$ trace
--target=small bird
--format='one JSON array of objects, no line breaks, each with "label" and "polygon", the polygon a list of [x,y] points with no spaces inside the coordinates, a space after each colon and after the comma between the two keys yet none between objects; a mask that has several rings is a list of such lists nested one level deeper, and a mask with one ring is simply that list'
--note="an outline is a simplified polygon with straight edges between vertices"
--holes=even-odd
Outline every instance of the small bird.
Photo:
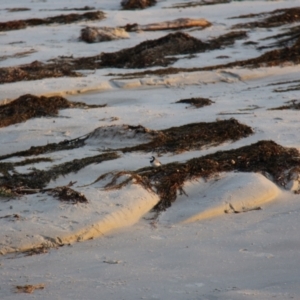
[{"label": "small bird", "polygon": [[150,163],[153,167],[157,167],[162,165],[160,161],[153,156],[150,158]]}]

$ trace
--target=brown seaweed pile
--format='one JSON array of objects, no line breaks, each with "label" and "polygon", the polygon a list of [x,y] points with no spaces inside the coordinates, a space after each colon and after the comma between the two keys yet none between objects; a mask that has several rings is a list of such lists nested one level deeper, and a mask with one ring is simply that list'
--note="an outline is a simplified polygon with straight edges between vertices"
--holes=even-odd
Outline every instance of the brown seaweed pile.
[{"label": "brown seaweed pile", "polygon": [[[289,178],[289,171],[300,167],[299,151],[294,148],[286,148],[279,145],[272,141],[260,141],[256,143],[236,149],[225,151],[220,151],[204,156],[192,159],[184,163],[171,163],[155,168],[150,167],[129,172],[123,171],[114,174],[110,173],[102,175],[97,181],[113,174],[112,180],[105,187],[109,189],[120,188],[130,182],[133,182],[141,185],[148,190],[155,190],[159,196],[160,200],[155,209],[159,211],[164,210],[170,206],[176,200],[178,192],[185,193],[183,189],[184,183],[188,180],[195,180],[198,178],[208,178],[221,172],[230,172],[234,171],[245,172],[259,172],[269,177],[272,177],[274,182],[281,186],[285,186]],[[125,174],[130,175],[134,181],[127,179],[120,183],[120,178]]]},{"label": "brown seaweed pile", "polygon": [[37,80],[47,78],[54,78],[66,76],[73,77],[81,77],[82,74],[75,72],[71,66],[67,63],[61,64],[59,65],[55,63],[51,63],[47,64],[39,61],[35,61],[31,63],[13,67],[6,67],[0,68],[0,84],[22,81]]},{"label": "brown seaweed pile", "polygon": [[103,53],[101,56],[101,65],[104,67],[129,68],[142,68],[154,66],[166,66],[173,63],[179,59],[173,56],[175,55],[182,54],[193,54],[221,48],[233,44],[236,39],[246,38],[246,32],[242,31],[235,32],[231,32],[222,36],[209,40],[211,41],[204,42],[189,35],[189,34],[181,32],[171,33],[161,38],[153,40],[149,40],[141,43],[134,47],[120,50],[120,51],[112,53]]},{"label": "brown seaweed pile", "polygon": [[54,96],[50,97],[42,96],[39,97],[34,95],[26,94],[21,96],[13,101],[5,105],[0,106],[0,128],[25,121],[29,119],[37,117],[54,116],[58,114],[59,109],[74,108],[94,108],[103,107],[106,105],[88,105],[84,103],[80,102],[71,102],[64,98],[60,96]]},{"label": "brown seaweed pile", "polygon": [[70,204],[84,203],[88,203],[88,201],[84,194],[81,193],[74,190],[75,189],[70,188],[75,182],[71,182],[66,186],[62,186],[56,187],[52,189],[48,189],[47,192],[48,194],[53,196],[53,197],[57,198],[61,201],[66,202]]},{"label": "brown seaweed pile", "polygon": [[175,68],[173,67],[153,70],[149,70],[141,72],[135,72],[123,74],[107,74],[112,75],[119,76],[123,78],[133,78],[140,77],[148,75],[164,75],[177,74],[181,72],[188,72],[209,71],[213,70],[222,69],[233,68],[238,66],[242,67],[251,68],[270,67],[283,65],[287,63],[300,64],[300,36],[291,47],[286,47],[269,51],[255,58],[231,62],[229,63],[210,66],[197,68]]},{"label": "brown seaweed pile", "polygon": [[[136,126],[128,125],[123,125],[122,131],[131,131],[135,135],[147,135],[151,140],[150,142],[131,147],[122,148],[117,150],[125,152],[141,151],[150,152],[154,151],[159,152],[169,152],[178,153],[186,151],[200,149],[206,146],[215,146],[227,141],[235,141],[253,134],[253,130],[249,127],[232,118],[232,119],[207,123],[204,122],[188,124],[176,127],[172,127],[164,130],[156,131],[151,130],[140,125]],[[0,160],[3,160],[14,157],[39,155],[59,151],[79,148],[85,146],[87,139],[97,137],[100,127],[92,132],[83,136],[70,140],[66,139],[58,143],[49,143],[39,146],[33,146],[26,150],[11,153],[0,156]],[[16,163],[0,163],[0,172],[6,175],[8,171],[12,171],[14,166],[25,165],[32,163],[37,163],[41,161],[49,161],[49,158],[32,158]]]}]

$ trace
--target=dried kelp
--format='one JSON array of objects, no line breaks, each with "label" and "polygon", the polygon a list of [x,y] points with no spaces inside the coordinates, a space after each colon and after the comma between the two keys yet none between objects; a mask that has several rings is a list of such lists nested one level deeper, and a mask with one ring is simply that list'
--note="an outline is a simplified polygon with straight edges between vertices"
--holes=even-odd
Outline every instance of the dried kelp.
[{"label": "dried kelp", "polygon": [[157,3],[157,0],[122,0],[121,2],[121,6],[122,6],[124,10],[140,9],[144,9],[148,7],[153,6]]},{"label": "dried kelp", "polygon": [[57,198],[61,201],[66,202],[70,204],[84,203],[88,203],[88,201],[84,194],[80,192],[73,190],[73,189],[69,187],[71,186],[76,182],[72,182],[67,186],[62,186],[56,187],[52,189],[48,189],[47,192],[48,194],[53,196],[53,197]]},{"label": "dried kelp", "polygon": [[47,78],[54,78],[66,76],[73,77],[80,77],[83,75],[73,70],[75,69],[67,63],[63,64],[49,63],[50,64],[43,63],[39,61],[35,61],[31,63],[14,67],[6,67],[0,68],[0,84],[21,81],[37,80]]},{"label": "dried kelp", "polygon": [[110,67],[119,68],[141,68],[155,66],[166,66],[178,60],[175,56],[181,54],[185,54],[189,55],[225,47],[233,44],[238,39],[246,38],[246,31],[234,31],[219,37],[203,42],[185,33],[179,32],[169,34],[159,39],[146,41],[139,44],[134,47],[125,49],[111,53],[103,53],[94,56],[73,58],[73,56],[63,56],[49,60],[49,64],[38,61],[16,67],[8,67],[0,68],[0,84],[28,80],[36,80],[46,78],[67,76],[72,77],[79,77],[83,75],[75,70],[94,70],[100,68]]},{"label": "dried kelp", "polygon": [[33,285],[29,284],[21,286],[17,286],[15,287],[16,289],[16,293],[27,293],[31,294],[32,293],[37,289],[43,289],[45,288],[45,284],[41,283],[43,284],[37,284]]},{"label": "dried kelp", "polygon": [[[176,200],[178,192],[184,193],[183,187],[186,180],[194,180],[198,178],[208,178],[221,172],[230,172],[234,171],[245,172],[259,172],[273,179],[278,185],[283,186],[288,183],[291,169],[300,168],[300,154],[298,150],[294,148],[286,148],[279,145],[272,141],[260,141],[256,143],[236,149],[225,151],[220,151],[201,157],[191,159],[184,163],[172,163],[161,166],[157,168],[147,167],[136,171],[112,173],[101,175],[101,180],[109,175],[113,175],[111,182],[105,186],[109,189],[120,188],[129,183],[136,183],[141,185],[145,188],[156,192],[159,196],[160,200],[155,209],[159,211],[168,208]],[[129,175],[133,180],[127,177],[125,181],[119,180],[125,175]]]},{"label": "dried kelp", "polygon": [[165,75],[176,74],[184,72],[189,72],[208,71],[220,69],[225,69],[237,67],[253,68],[266,67],[270,67],[274,66],[283,65],[287,63],[300,64],[300,38],[295,41],[294,45],[290,47],[286,47],[279,49],[272,50],[265,53],[258,57],[245,60],[231,62],[229,63],[209,66],[205,67],[197,68],[175,68],[173,67],[153,70],[149,70],[141,72],[135,72],[123,74],[107,74],[110,76],[117,76],[123,78],[139,78],[143,76],[152,75],[157,75],[161,76]]},{"label": "dried kelp", "polygon": [[58,115],[58,109],[75,108],[94,108],[103,107],[106,105],[88,105],[84,103],[80,102],[71,102],[64,98],[60,96],[54,96],[50,97],[40,96],[40,97],[30,94],[26,94],[21,96],[13,101],[5,105],[0,106],[0,128],[3,127],[22,122],[35,117],[54,116]]},{"label": "dried kelp", "polygon": [[190,104],[195,107],[198,108],[199,108],[210,105],[215,102],[207,98],[196,97],[198,98],[196,98],[182,99],[174,103],[183,103]]},{"label": "dried kelp", "polygon": [[4,22],[0,22],[0,31],[7,31],[11,30],[24,29],[28,26],[48,25],[51,24],[55,23],[62,24],[67,24],[76,22],[81,21],[92,21],[101,20],[105,18],[105,14],[101,11],[96,11],[94,12],[88,12],[81,14],[71,13],[71,14],[55,16],[42,19],[36,18],[29,19],[19,20]]},{"label": "dried kelp", "polygon": [[200,149],[205,146],[215,146],[227,141],[235,141],[253,134],[253,130],[246,125],[240,123],[233,118],[228,120],[224,120],[208,123],[203,122],[188,124],[182,126],[169,128],[164,130],[158,131],[158,134],[153,138],[151,142],[131,147],[121,148],[120,151],[127,152],[140,151],[164,153],[166,152],[179,153],[186,151],[188,151]]},{"label": "dried kelp", "polygon": [[112,53],[103,53],[101,56],[101,65],[105,67],[128,68],[142,68],[154,66],[166,66],[173,63],[179,59],[173,56],[181,54],[192,54],[221,48],[233,44],[236,39],[246,38],[246,34],[243,30],[236,32],[232,32],[205,42],[195,38],[186,33],[181,32],[171,33],[161,38],[154,40],[149,40],[141,43],[134,47],[125,49]]}]

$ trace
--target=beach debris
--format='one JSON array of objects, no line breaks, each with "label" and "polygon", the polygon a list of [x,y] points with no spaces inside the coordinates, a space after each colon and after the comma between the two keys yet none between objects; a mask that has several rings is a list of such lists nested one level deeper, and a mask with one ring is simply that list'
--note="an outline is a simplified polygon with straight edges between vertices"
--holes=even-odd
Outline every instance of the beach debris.
[{"label": "beach debris", "polygon": [[43,283],[39,284],[31,285],[33,284],[21,285],[15,286],[16,292],[17,293],[28,293],[30,294],[34,292],[35,290],[40,289],[41,289],[41,290],[45,288],[45,284]]},{"label": "beach debris", "polygon": [[112,264],[119,264],[123,262],[120,260],[103,260],[103,263]]},{"label": "beach debris", "polygon": [[153,23],[145,25],[140,25],[136,23],[132,24],[128,24],[124,26],[125,30],[128,31],[149,31],[168,30],[176,30],[188,28],[197,27],[205,28],[212,25],[211,24],[211,23],[207,21],[208,20],[202,18],[198,19],[184,18],[181,18],[170,21],[167,21],[155,23]]},{"label": "beach debris", "polygon": [[66,186],[62,186],[56,187],[52,189],[47,189],[47,192],[48,194],[53,196],[61,201],[66,202],[72,204],[84,203],[88,203],[88,201],[84,194],[80,192],[76,191],[71,188],[70,187],[74,185],[77,182],[71,182]]},{"label": "beach debris", "polygon": [[129,34],[122,28],[104,27],[86,27],[82,29],[81,28],[81,32],[80,39],[88,43],[94,43],[99,42],[110,41],[120,39],[124,39],[129,38]]}]

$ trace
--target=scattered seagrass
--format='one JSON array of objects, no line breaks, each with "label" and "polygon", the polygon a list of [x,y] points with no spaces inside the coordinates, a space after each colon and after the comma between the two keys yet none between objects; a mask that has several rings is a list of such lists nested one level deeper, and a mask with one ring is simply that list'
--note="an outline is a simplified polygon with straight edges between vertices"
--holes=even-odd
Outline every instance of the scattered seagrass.
[{"label": "scattered seagrass", "polygon": [[300,101],[295,99],[293,100],[291,100],[287,101],[288,105],[278,106],[280,107],[271,108],[268,110],[300,110]]},{"label": "scattered seagrass", "polygon": [[261,21],[257,21],[237,24],[232,27],[235,28],[268,28],[281,26],[287,24],[295,23],[300,21],[300,7],[293,7],[291,8],[277,9],[273,11],[269,12],[255,14],[241,15],[236,17],[232,17],[231,19],[246,18],[260,17],[261,16],[263,17],[268,16]]},{"label": "scattered seagrass", "polygon": [[213,5],[220,4],[224,4],[229,3],[232,1],[230,0],[214,0],[210,1],[204,0],[196,0],[198,1],[193,1],[187,2],[177,3],[165,8],[178,8],[176,9],[183,8],[193,7],[200,6]]},{"label": "scattered seagrass", "polygon": [[30,172],[25,174],[15,172],[11,172],[14,174],[6,174],[0,177],[0,190],[7,191],[7,193],[11,192],[11,194],[15,193],[18,195],[33,193],[43,192],[43,190],[46,186],[51,180],[56,180],[60,176],[64,176],[70,173],[76,173],[81,169],[91,164],[96,163],[100,163],[104,161],[111,160],[118,158],[120,156],[116,153],[113,152],[109,153],[100,154],[95,156],[85,157],[81,159],[75,159],[71,161],[56,165],[47,170],[34,169]]}]

